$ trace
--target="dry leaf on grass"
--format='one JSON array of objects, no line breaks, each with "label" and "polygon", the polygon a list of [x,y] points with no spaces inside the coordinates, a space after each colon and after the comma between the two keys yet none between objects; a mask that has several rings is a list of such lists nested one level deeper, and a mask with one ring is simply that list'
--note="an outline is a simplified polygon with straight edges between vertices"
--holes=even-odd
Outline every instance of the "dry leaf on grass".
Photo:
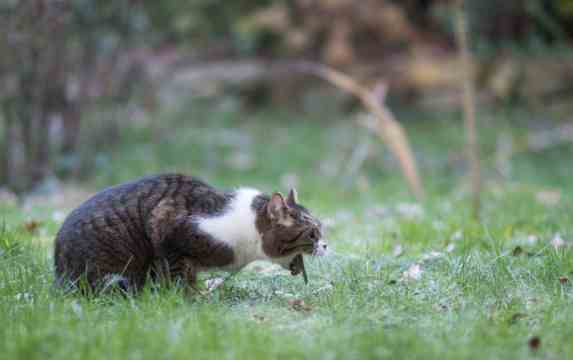
[{"label": "dry leaf on grass", "polygon": [[266,319],[263,315],[255,314],[254,313],[253,317],[257,322],[261,323],[266,321]]},{"label": "dry leaf on grass", "polygon": [[375,217],[385,217],[390,216],[391,210],[387,207],[385,207],[381,205],[377,205],[366,209],[366,213],[368,216]]},{"label": "dry leaf on grass", "polygon": [[453,241],[459,241],[463,239],[463,232],[462,230],[458,230],[452,234],[450,240]]},{"label": "dry leaf on grass", "polygon": [[567,284],[569,282],[569,278],[565,276],[561,276],[560,278],[559,276],[559,282],[562,284]]},{"label": "dry leaf on grass", "polygon": [[551,245],[556,249],[558,249],[564,246],[565,244],[565,243],[560,234],[561,233],[556,233],[551,241]]},{"label": "dry leaf on grass", "polygon": [[559,204],[561,198],[561,194],[560,190],[550,189],[548,190],[543,190],[536,193],[536,197],[537,201],[544,205],[549,207],[553,207]]},{"label": "dry leaf on grass", "polygon": [[313,289],[313,294],[322,293],[320,292],[328,291],[333,289],[333,285],[330,283],[323,286],[321,287],[314,290]]},{"label": "dry leaf on grass", "polygon": [[301,311],[308,312],[312,310],[312,308],[301,299],[291,299],[287,301],[291,308],[297,311]]},{"label": "dry leaf on grass", "polygon": [[511,325],[515,324],[519,321],[523,319],[527,318],[527,315],[523,313],[517,313],[513,314],[509,322]]},{"label": "dry leaf on grass", "polygon": [[538,336],[534,336],[530,338],[528,342],[528,345],[531,351],[536,351],[540,348],[541,344],[541,340]]},{"label": "dry leaf on grass", "polygon": [[205,281],[205,285],[207,289],[207,292],[211,292],[218,288],[224,283],[225,279],[223,278],[218,277],[218,278],[209,279]]},{"label": "dry leaf on grass", "polygon": [[38,230],[41,225],[41,222],[36,220],[30,220],[26,222],[23,225],[26,231],[31,234],[36,234]]},{"label": "dry leaf on grass", "polygon": [[443,253],[436,251],[432,251],[428,253],[422,255],[421,259],[424,261],[433,259],[438,258],[443,256]]},{"label": "dry leaf on grass", "polygon": [[402,273],[402,278],[405,280],[420,280],[423,272],[420,265],[418,264],[413,264],[410,268]]},{"label": "dry leaf on grass", "polygon": [[513,249],[512,254],[512,256],[518,256],[523,255],[524,252],[522,247],[521,246],[517,246]]},{"label": "dry leaf on grass", "polygon": [[74,300],[73,300],[70,305],[72,310],[74,313],[78,318],[83,318],[83,309],[81,305],[78,301]]},{"label": "dry leaf on grass", "polygon": [[394,248],[392,252],[393,256],[398,257],[402,255],[403,253],[403,249],[402,245],[398,244],[394,247]]},{"label": "dry leaf on grass", "polygon": [[401,203],[397,205],[396,210],[399,215],[403,217],[411,219],[418,218],[422,217],[424,214],[424,210],[422,206],[420,204],[416,203]]},{"label": "dry leaf on grass", "polygon": [[455,244],[451,243],[449,244],[448,244],[446,248],[446,252],[449,253],[453,252],[455,249]]},{"label": "dry leaf on grass", "polygon": [[440,304],[435,304],[432,306],[434,310],[439,311],[447,311],[449,309],[447,305],[442,303],[438,303]]},{"label": "dry leaf on grass", "polygon": [[527,243],[531,245],[535,245],[538,241],[539,238],[535,235],[528,235],[527,238]]}]

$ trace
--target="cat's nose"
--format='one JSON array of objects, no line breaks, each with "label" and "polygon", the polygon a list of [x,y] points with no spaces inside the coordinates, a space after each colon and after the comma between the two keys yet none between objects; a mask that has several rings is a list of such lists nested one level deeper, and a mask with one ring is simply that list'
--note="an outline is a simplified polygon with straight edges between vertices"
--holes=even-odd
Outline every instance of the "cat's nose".
[{"label": "cat's nose", "polygon": [[324,256],[328,254],[328,246],[325,241],[320,240],[315,246],[315,251],[314,249],[313,255],[318,256]]}]

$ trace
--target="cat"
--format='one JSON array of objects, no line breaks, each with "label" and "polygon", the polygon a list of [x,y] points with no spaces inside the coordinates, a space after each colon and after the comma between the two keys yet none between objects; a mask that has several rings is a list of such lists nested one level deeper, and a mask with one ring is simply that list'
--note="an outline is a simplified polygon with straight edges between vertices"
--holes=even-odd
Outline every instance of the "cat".
[{"label": "cat", "polygon": [[150,176],[103,190],[89,199],[69,214],[56,235],[54,256],[56,284],[74,287],[82,278],[91,290],[100,291],[114,281],[124,290],[137,291],[143,287],[148,277],[156,278],[162,276],[185,283],[191,288],[195,288],[198,272],[213,269],[236,272],[254,260],[267,260],[279,264],[296,275],[303,270],[295,266],[294,257],[301,254],[323,255],[328,245],[322,240],[322,223],[303,206],[298,203],[296,190],[291,189],[286,199],[278,192],[268,195],[251,188],[241,188],[230,191],[220,190],[195,177],[177,174],[163,174]]}]

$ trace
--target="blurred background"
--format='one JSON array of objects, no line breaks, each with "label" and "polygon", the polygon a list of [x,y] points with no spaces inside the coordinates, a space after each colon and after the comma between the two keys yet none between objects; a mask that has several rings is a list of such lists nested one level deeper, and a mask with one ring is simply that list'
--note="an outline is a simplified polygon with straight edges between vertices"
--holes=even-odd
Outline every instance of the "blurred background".
[{"label": "blurred background", "polygon": [[464,154],[466,139],[461,108],[463,71],[470,71],[474,81],[479,150],[484,188],[489,192],[511,188],[531,188],[546,202],[571,191],[573,124],[570,113],[573,109],[573,0],[493,0],[467,1],[464,13],[468,24],[470,67],[462,66],[455,31],[455,2],[441,0],[47,0],[1,0],[0,7],[0,187],[3,201],[30,196],[59,196],[59,201],[85,197],[77,188],[98,188],[155,172],[178,171],[200,176],[220,186],[245,184],[271,190],[294,186],[318,208],[356,200],[407,199],[411,197],[398,160],[372,130],[359,124],[368,111],[354,95],[295,66],[301,62],[324,65],[343,72],[366,89],[374,89],[381,83],[388,87],[384,105],[406,132],[427,195],[466,194],[468,163]]}]

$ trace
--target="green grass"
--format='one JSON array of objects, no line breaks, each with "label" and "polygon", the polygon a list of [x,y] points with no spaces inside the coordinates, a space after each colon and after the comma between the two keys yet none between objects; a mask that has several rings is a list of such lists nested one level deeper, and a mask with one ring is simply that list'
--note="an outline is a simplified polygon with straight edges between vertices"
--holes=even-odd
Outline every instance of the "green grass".
[{"label": "green grass", "polygon": [[[510,179],[500,180],[491,169],[496,130],[483,130],[486,184],[482,222],[471,221],[462,167],[447,161],[448,153],[459,153],[464,140],[452,119],[423,119],[408,126],[429,194],[427,201],[408,213],[406,204],[412,204],[397,167],[383,146],[371,139],[372,153],[357,176],[345,179],[346,165],[355,144],[369,138],[368,134],[353,127],[351,120],[321,119],[281,112],[241,114],[222,108],[208,112],[201,108],[162,115],[168,125],[152,130],[143,126],[126,128],[120,147],[99,153],[94,177],[85,185],[95,189],[154,172],[179,171],[199,175],[220,186],[250,185],[267,190],[282,189],[281,179],[296,177],[301,200],[329,224],[327,236],[334,253],[329,257],[307,260],[310,286],[282,271],[261,272],[259,267],[249,267],[208,296],[188,298],[176,287],[147,288],[137,297],[105,296],[94,298],[61,293],[52,287],[51,241],[59,224],[52,219],[54,209],[44,203],[22,209],[0,205],[0,279],[0,359],[202,359],[260,359],[279,358],[364,359],[373,358],[444,359],[477,358],[482,359],[573,358],[573,247],[565,246],[555,249],[550,242],[559,232],[565,241],[573,240],[572,146],[564,146],[533,155],[518,155],[514,160]],[[542,204],[535,196],[542,189],[560,190],[561,198],[557,205]],[[247,152],[253,162],[243,169],[236,169],[227,161],[236,152]],[[416,263],[423,270],[419,279],[406,279],[403,274]],[[32,235],[22,226],[29,217],[40,221],[40,228]],[[531,350],[527,342],[536,335],[542,340],[538,351]],[[301,298],[311,309],[297,309],[288,301]],[[394,252],[398,245],[403,248],[399,257]],[[334,175],[328,166],[340,167]],[[520,131],[506,125],[506,131]]]}]

